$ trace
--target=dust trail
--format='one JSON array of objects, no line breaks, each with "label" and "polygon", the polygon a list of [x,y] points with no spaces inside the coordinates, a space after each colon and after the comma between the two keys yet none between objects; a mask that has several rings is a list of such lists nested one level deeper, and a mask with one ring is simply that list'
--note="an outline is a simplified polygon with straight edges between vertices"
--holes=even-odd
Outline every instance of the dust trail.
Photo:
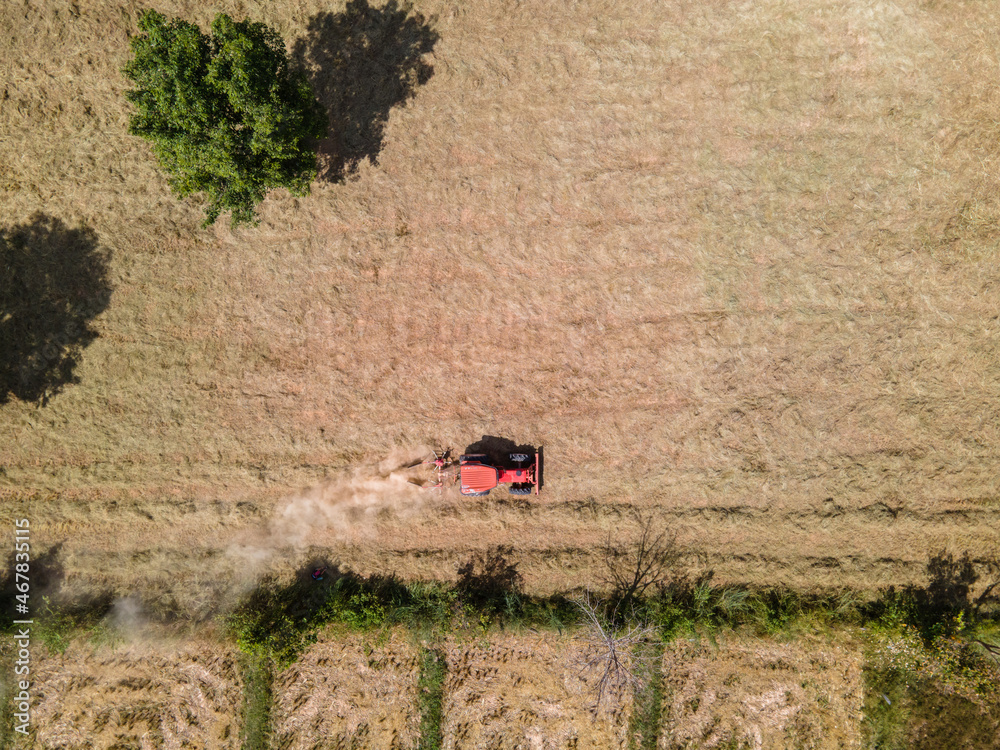
[{"label": "dust trail", "polygon": [[[195,560],[182,560],[176,565],[169,559],[130,590],[116,589],[112,606],[104,614],[104,623],[115,637],[131,643],[142,640],[150,629],[177,614],[201,621],[230,610],[269,573],[284,578],[302,570],[308,555],[319,550],[334,560],[339,545],[378,540],[379,526],[388,520],[415,519],[439,496],[418,486],[433,480],[433,468],[419,463],[431,454],[430,448],[418,446],[392,450],[387,456],[339,473],[313,488],[290,494],[277,504],[271,517],[257,526],[234,534],[224,529],[214,541],[209,556]],[[80,601],[80,595],[60,586],[62,575],[55,548],[40,558],[39,591],[50,591],[67,605]]]},{"label": "dust trail", "polygon": [[148,619],[144,611],[141,599],[136,595],[133,595],[117,599],[113,604],[105,620],[116,632],[127,640],[133,640],[138,637],[149,623]]},{"label": "dust trail", "polygon": [[286,554],[288,550],[301,551],[311,546],[327,546],[340,542],[352,542],[376,537],[378,521],[388,517],[405,518],[417,516],[430,498],[419,486],[426,478],[427,470],[418,464],[431,453],[431,448],[421,446],[413,448],[397,448],[378,463],[359,467],[346,476],[332,479],[314,488],[290,497],[278,506],[274,515],[265,527],[230,545],[226,555],[240,561],[245,576],[256,578],[263,566],[268,564],[277,553]]}]

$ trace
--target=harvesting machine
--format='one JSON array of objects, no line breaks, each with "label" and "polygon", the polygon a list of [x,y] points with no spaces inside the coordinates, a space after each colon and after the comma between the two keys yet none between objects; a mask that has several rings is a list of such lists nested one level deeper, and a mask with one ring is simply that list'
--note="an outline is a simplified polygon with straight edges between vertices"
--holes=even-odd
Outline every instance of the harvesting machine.
[{"label": "harvesting machine", "polygon": [[499,485],[506,484],[511,495],[522,495],[539,494],[539,459],[538,450],[531,453],[509,453],[502,459],[483,453],[463,454],[456,460],[451,456],[450,449],[440,453],[435,451],[432,457],[422,463],[434,465],[437,473],[437,483],[423,486],[429,489],[442,489],[445,485],[458,482],[461,494],[468,497],[484,497]]}]

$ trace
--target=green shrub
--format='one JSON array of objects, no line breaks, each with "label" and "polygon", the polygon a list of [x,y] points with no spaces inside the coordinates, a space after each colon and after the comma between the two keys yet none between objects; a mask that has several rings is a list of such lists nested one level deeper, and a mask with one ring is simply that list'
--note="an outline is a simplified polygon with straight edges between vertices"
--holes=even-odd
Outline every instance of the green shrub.
[{"label": "green shrub", "polygon": [[270,577],[264,579],[236,608],[226,619],[227,625],[238,647],[246,654],[258,656],[271,655],[281,667],[295,661],[300,652],[317,640],[317,628],[328,623],[337,623],[363,630],[378,627],[391,620],[391,612],[396,610],[406,598],[406,589],[391,578],[375,577],[364,579],[353,574],[337,571],[320,584],[311,580],[299,580],[283,585]]},{"label": "green shrub", "polygon": [[111,608],[112,599],[109,594],[71,603],[55,603],[47,596],[43,595],[35,619],[33,635],[51,651],[62,654],[74,638],[84,638],[94,645],[116,645],[122,641],[122,635],[108,620],[108,613]]},{"label": "green shrub", "polygon": [[268,578],[263,581],[237,608],[227,619],[227,624],[238,646],[244,653],[256,657],[272,656],[280,667],[292,663],[306,646],[316,641],[316,635],[307,616],[295,616],[297,587],[281,587],[272,579]]},{"label": "green shrub", "polygon": [[450,620],[458,598],[457,591],[440,582],[413,582],[406,586],[406,596],[396,604],[390,616],[392,622],[404,624],[416,631],[423,631],[443,627]]},{"label": "green shrub", "polygon": [[316,623],[329,622],[339,622],[356,629],[368,629],[379,626],[386,621],[386,609],[374,592],[361,590],[343,596],[341,591],[335,588],[334,593],[320,612]]},{"label": "green shrub", "polygon": [[60,654],[64,653],[73,637],[80,633],[83,629],[77,619],[55,607],[47,596],[42,596],[42,604],[36,617],[37,623],[35,629],[38,639],[50,650]]},{"label": "green shrub", "polygon": [[204,35],[196,25],[149,10],[139,20],[140,35],[131,38],[132,59],[123,67],[123,74],[136,86],[125,94],[137,111],[130,118],[129,133],[149,140],[174,192],[181,197],[203,191],[208,198],[206,225],[212,224],[222,211],[230,211],[233,224],[253,221],[256,207],[270,189],[284,187],[295,195],[306,195],[316,172],[316,154],[312,142],[326,134],[327,120],[303,75],[290,72],[284,43],[278,33],[261,23],[234,20],[220,12],[213,21],[210,35]]}]

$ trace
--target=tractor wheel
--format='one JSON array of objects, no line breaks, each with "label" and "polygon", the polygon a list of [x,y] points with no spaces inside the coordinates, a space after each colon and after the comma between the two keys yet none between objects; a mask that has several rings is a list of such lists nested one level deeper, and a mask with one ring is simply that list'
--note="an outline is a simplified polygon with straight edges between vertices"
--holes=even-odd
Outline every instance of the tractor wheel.
[{"label": "tractor wheel", "polygon": [[526,454],[517,454],[511,453],[509,456],[510,461],[514,463],[520,463],[528,460],[529,456]]},{"label": "tractor wheel", "polygon": [[533,489],[533,485],[529,484],[511,484],[509,487],[509,494],[520,496],[532,494]]}]

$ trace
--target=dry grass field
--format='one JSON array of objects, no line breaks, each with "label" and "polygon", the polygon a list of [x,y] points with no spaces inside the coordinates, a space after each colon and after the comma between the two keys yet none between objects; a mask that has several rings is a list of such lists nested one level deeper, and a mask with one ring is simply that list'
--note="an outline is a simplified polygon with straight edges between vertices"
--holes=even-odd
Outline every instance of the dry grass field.
[{"label": "dry grass field", "polygon": [[[825,0],[577,2],[418,2],[406,24],[399,13],[371,11],[375,30],[328,32],[343,3],[150,0],[156,9],[206,25],[221,10],[277,26],[319,87],[340,81],[326,101],[354,101],[350,135],[324,143],[324,176],[306,199],[275,192],[261,207],[259,227],[201,229],[201,206],[173,199],[146,143],[128,136],[122,67],[142,3],[46,0],[0,6],[0,225],[5,231],[45,219],[92,232],[112,290],[68,384],[43,405],[5,396],[0,407],[0,498],[5,516],[28,515],[36,546],[56,545],[67,592],[129,594],[198,617],[215,611],[263,537],[270,570],[292,570],[310,546],[358,571],[452,579],[458,562],[491,543],[511,543],[528,590],[541,593],[595,583],[593,546],[610,531],[627,540],[642,510],[673,526],[723,581],[863,589],[921,581],[927,556],[939,548],[981,557],[995,549],[1000,519],[1000,269],[997,264],[1000,7],[980,0]],[[428,496],[369,466],[422,445],[465,447],[485,434],[545,447],[545,491],[525,501]],[[367,52],[354,70],[358,92],[349,91],[326,47],[332,40]],[[288,507],[310,531],[281,538]]]}]

